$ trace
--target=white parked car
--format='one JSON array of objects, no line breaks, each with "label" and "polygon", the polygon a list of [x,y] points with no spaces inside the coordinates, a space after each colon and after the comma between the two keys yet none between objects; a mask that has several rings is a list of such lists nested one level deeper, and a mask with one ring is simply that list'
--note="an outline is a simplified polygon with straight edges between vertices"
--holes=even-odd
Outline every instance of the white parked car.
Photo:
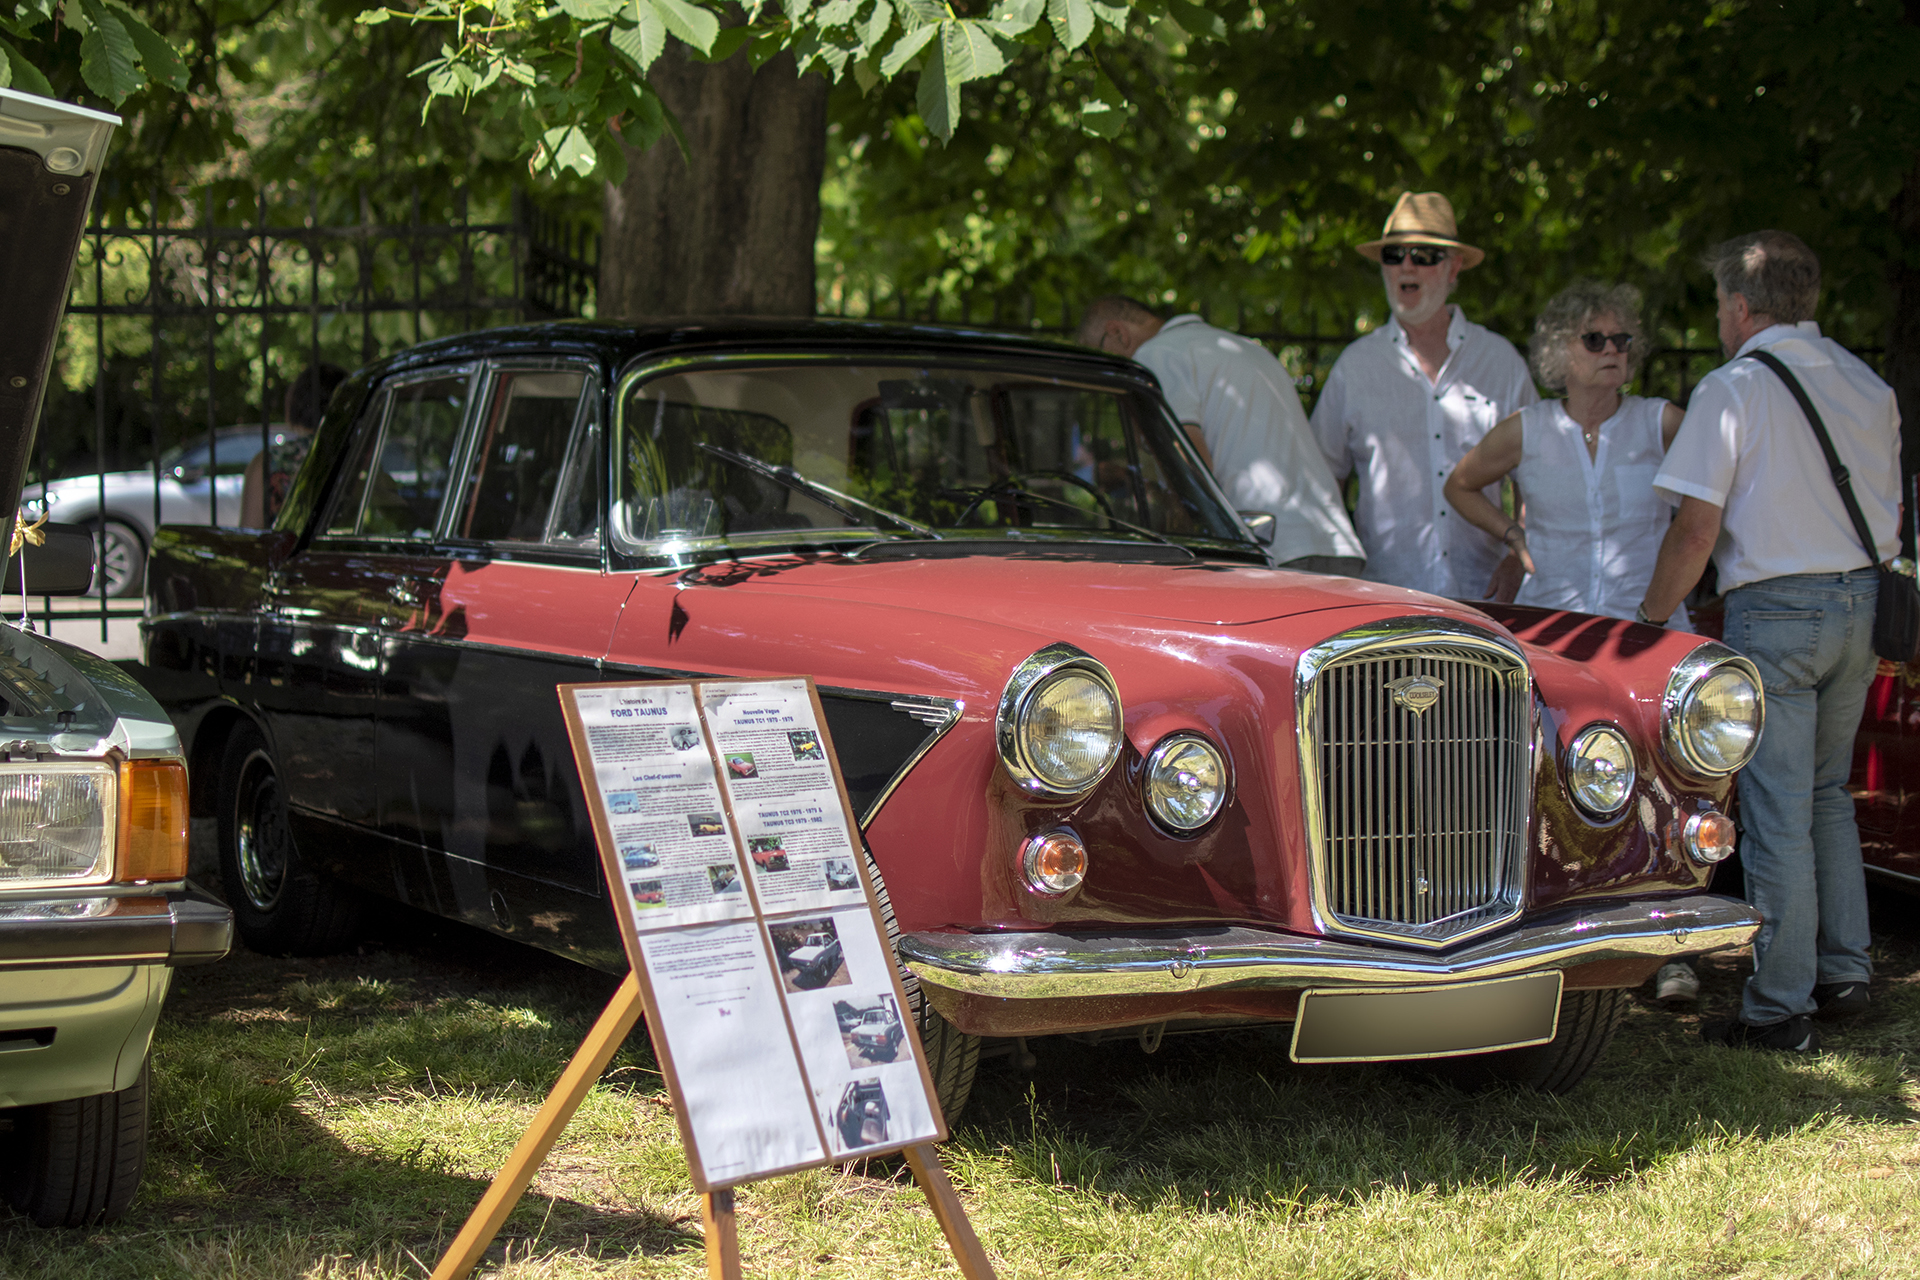
[{"label": "white parked car", "polygon": [[[237,525],[240,519],[243,477],[251,460],[261,451],[263,432],[258,423],[218,428],[211,449],[204,433],[163,453],[159,465],[157,522],[155,516],[156,474],[148,469],[67,477],[46,484],[43,497],[41,485],[28,485],[24,496],[29,504],[46,509],[56,522],[89,526],[101,540],[100,559],[109,597],[139,596],[143,585],[146,554],[158,524]],[[283,426],[268,427],[266,437],[276,446],[285,444],[291,433]]]}]

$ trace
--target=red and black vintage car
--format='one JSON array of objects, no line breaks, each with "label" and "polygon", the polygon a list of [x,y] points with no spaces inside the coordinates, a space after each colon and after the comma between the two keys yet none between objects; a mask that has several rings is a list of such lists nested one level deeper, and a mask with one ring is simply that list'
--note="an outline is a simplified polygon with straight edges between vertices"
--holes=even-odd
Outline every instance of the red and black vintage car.
[{"label": "red and black vintage car", "polygon": [[1732,849],[1727,794],[1762,725],[1762,700],[1751,665],[1715,642],[1618,621],[1561,615],[1508,615],[1379,585],[1272,570],[1253,532],[1226,504],[1139,366],[1062,344],[932,326],[726,322],[641,328],[585,323],[500,330],[424,345],[360,372],[340,391],[274,531],[170,529],[158,538],[149,575],[148,665],[192,755],[196,812],[217,814],[224,878],[245,939],[266,951],[319,952],[348,940],[362,894],[374,892],[612,970],[624,964],[554,686],[568,681],[805,674],[816,679],[947,1106],[964,1102],[982,1042],[1066,1032],[1134,1038],[1250,1023],[1293,1023],[1292,1056],[1304,1061],[1432,1058],[1457,1075],[1570,1088],[1606,1044],[1628,989],[1672,956],[1745,945],[1758,922],[1746,905],[1702,891],[1710,865]]}]

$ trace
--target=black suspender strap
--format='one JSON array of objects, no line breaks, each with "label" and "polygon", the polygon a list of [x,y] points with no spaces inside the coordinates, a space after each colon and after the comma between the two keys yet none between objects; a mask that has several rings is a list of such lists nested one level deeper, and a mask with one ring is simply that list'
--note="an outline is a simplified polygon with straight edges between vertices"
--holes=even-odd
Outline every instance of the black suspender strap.
[{"label": "black suspender strap", "polygon": [[1834,484],[1838,490],[1858,538],[1868,554],[1870,565],[1877,566],[1881,563],[1876,544],[1851,488],[1850,473],[1841,461],[1823,421],[1801,384],[1785,364],[1767,350],[1759,349],[1747,353],[1747,357],[1759,361],[1774,371],[1789,389],[1810,423],[1821,447]]}]

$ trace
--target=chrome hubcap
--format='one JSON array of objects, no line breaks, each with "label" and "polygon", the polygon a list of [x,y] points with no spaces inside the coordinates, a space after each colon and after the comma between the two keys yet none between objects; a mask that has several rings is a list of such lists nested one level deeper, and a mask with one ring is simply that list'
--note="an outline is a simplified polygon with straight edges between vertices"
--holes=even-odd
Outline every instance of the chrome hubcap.
[{"label": "chrome hubcap", "polygon": [[255,754],[245,762],[236,804],[236,859],[244,892],[251,906],[262,912],[272,911],[282,894],[289,869],[291,847],[276,776],[264,754]]}]

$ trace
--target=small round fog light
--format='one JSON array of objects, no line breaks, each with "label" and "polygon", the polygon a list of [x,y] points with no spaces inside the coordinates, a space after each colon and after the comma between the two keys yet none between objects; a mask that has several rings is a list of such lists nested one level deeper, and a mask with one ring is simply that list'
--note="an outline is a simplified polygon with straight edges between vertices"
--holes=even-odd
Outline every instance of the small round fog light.
[{"label": "small round fog light", "polygon": [[1710,810],[1688,817],[1683,828],[1683,842],[1689,856],[1703,864],[1714,864],[1725,860],[1735,849],[1736,829],[1733,820],[1726,814]]},{"label": "small round fog light", "polygon": [[1222,753],[1207,740],[1195,734],[1176,734],[1162,741],[1149,755],[1144,774],[1144,788],[1148,809],[1165,828],[1179,835],[1191,834],[1210,823],[1222,806],[1228,790],[1228,770]]},{"label": "small round fog light", "polygon": [[1077,888],[1083,881],[1088,861],[1085,847],[1071,831],[1056,831],[1032,837],[1024,844],[1021,854],[1021,870],[1028,887],[1036,893],[1048,896],[1061,896]]}]

